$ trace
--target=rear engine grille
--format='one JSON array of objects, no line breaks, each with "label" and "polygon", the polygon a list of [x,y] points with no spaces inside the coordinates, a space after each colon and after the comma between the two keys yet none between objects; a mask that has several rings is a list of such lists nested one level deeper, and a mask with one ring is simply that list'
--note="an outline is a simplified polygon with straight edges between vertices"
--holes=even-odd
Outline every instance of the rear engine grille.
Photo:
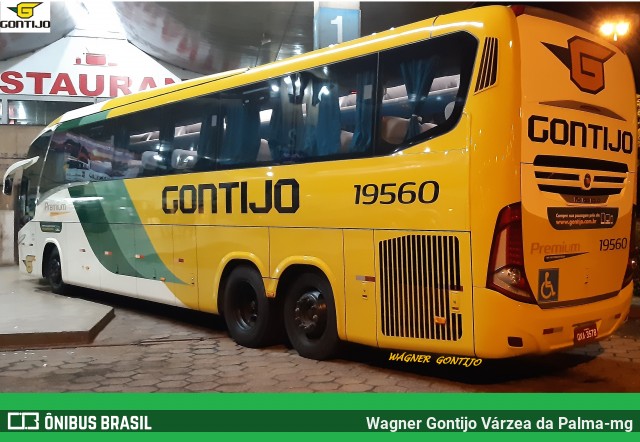
[{"label": "rear engine grille", "polygon": [[460,282],[459,241],[455,236],[408,235],[388,240],[379,242],[382,333],[386,336],[456,341],[462,337],[462,314],[452,311],[450,304],[450,290],[463,291]]},{"label": "rear engine grille", "polygon": [[534,164],[535,176],[538,188],[542,191],[571,196],[596,197],[605,197],[620,194],[627,178],[628,168],[626,164],[609,161],[583,158],[541,155],[535,157]]}]

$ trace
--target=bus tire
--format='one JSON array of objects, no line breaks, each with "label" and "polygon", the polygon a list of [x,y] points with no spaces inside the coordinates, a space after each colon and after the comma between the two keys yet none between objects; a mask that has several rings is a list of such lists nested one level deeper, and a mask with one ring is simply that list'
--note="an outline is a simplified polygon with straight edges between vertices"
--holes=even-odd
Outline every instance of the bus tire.
[{"label": "bus tire", "polygon": [[225,285],[223,303],[223,315],[230,335],[237,344],[247,347],[259,348],[269,344],[274,332],[274,307],[266,296],[265,288],[261,275],[256,269],[246,266],[240,266],[231,271]]},{"label": "bus tire", "polygon": [[340,342],[337,332],[337,325],[333,293],[329,282],[324,275],[310,272],[299,276],[289,288],[284,304],[284,321],[287,334],[292,345],[302,357],[318,360],[330,359],[335,356],[339,350]]},{"label": "bus tire", "polygon": [[62,295],[68,291],[68,287],[66,283],[64,283],[62,276],[62,267],[60,255],[57,247],[54,247],[50,253],[46,263],[46,277],[53,293]]}]

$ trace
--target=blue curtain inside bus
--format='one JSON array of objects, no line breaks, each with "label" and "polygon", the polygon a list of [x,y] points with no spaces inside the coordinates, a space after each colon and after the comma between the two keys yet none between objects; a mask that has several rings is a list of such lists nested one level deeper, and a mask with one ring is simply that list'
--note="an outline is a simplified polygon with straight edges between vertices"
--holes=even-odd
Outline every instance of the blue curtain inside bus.
[{"label": "blue curtain inside bus", "polygon": [[350,148],[350,152],[363,152],[369,149],[372,145],[374,113],[375,105],[375,93],[374,89],[375,81],[375,71],[371,70],[366,70],[358,73],[357,76],[355,128]]},{"label": "blue curtain inside bus", "polygon": [[420,108],[421,104],[425,102],[434,79],[438,63],[438,57],[433,56],[428,59],[409,60],[400,64],[401,72],[406,85],[408,100],[411,110],[411,115],[406,135],[405,136],[405,141],[409,140],[421,133]]}]

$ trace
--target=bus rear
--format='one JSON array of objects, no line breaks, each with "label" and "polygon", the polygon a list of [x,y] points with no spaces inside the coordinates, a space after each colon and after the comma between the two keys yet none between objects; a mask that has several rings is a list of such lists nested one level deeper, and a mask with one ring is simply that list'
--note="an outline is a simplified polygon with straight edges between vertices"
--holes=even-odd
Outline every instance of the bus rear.
[{"label": "bus rear", "polygon": [[[636,103],[634,79],[628,58],[620,49],[563,18],[533,10],[516,10],[521,63],[521,202],[504,207],[497,219],[487,277],[487,288],[502,295],[490,295],[495,312],[492,319],[486,301],[478,310],[481,323],[476,326],[476,353],[482,357],[502,357],[528,353],[542,353],[591,342],[607,337],[619,327],[628,314],[632,292],[634,206],[636,182]],[[513,313],[504,315],[500,306]]]}]

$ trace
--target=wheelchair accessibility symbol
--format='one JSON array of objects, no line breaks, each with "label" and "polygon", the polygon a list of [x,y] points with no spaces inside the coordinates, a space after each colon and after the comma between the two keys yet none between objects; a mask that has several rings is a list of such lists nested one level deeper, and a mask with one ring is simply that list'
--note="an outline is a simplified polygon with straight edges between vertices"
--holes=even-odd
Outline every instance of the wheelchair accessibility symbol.
[{"label": "wheelchair accessibility symbol", "polygon": [[552,302],[558,300],[559,284],[559,269],[539,269],[538,286],[538,301],[543,302]]}]

